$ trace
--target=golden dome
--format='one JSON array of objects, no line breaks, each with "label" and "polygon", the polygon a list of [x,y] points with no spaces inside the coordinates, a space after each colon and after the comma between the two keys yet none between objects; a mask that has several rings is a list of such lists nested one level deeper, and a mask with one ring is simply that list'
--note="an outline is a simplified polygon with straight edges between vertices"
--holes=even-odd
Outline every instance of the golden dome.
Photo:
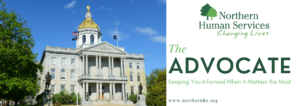
[{"label": "golden dome", "polygon": [[87,10],[88,10],[85,17],[86,17],[84,21],[79,25],[79,29],[89,28],[98,29],[99,31],[99,28],[97,24],[93,21],[91,17],[91,13],[89,12],[90,6],[87,6]]}]

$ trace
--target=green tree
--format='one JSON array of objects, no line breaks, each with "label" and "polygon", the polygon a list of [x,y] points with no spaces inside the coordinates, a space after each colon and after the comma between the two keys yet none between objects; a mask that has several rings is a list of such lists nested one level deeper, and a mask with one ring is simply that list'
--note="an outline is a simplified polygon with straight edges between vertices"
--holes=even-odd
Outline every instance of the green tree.
[{"label": "green tree", "polygon": [[204,5],[200,11],[202,13],[199,15],[206,16],[207,16],[207,20],[209,20],[208,16],[207,15],[211,7],[209,4],[205,4],[207,5]]},{"label": "green tree", "polygon": [[129,99],[131,101],[134,103],[137,103],[137,94],[130,94]]},{"label": "green tree", "polygon": [[147,82],[147,88],[148,94],[146,96],[146,104],[149,106],[166,106],[166,70],[165,68],[163,69],[158,69],[152,70],[152,73],[146,78]]},{"label": "green tree", "polygon": [[37,53],[35,54],[31,51],[34,46],[34,40],[32,39],[32,35],[29,28],[25,27],[26,23],[22,18],[13,11],[8,11],[5,7],[5,3],[1,0],[0,1],[0,98],[4,98],[6,99],[15,101],[15,103],[20,100],[24,99],[24,97],[30,95],[34,96],[38,92],[40,87],[37,83],[38,81],[38,77],[37,73],[39,72],[41,73],[43,68],[41,64],[39,64],[36,60]]},{"label": "green tree", "polygon": [[212,7],[211,7],[208,12],[207,14],[208,18],[210,15],[211,19],[212,21],[213,19],[213,17],[217,17],[217,11]]}]

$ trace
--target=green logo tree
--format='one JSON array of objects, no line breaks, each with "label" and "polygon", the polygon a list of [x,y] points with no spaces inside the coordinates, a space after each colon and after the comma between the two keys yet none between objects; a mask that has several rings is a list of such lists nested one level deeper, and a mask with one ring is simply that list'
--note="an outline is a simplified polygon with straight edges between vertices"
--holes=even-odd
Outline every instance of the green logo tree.
[{"label": "green logo tree", "polygon": [[207,18],[208,21],[210,16],[212,21],[213,17],[217,17],[217,11],[212,7],[208,4],[207,4],[205,5],[204,5],[200,11],[202,13],[199,15],[204,16],[208,17]]}]

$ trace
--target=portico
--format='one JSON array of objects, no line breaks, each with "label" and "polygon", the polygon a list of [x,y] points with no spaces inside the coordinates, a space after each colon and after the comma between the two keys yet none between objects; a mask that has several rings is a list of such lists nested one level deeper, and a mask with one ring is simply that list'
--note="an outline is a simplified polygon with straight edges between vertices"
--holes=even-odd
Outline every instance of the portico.
[{"label": "portico", "polygon": [[126,77],[125,75],[124,68],[125,58],[125,54],[123,55],[113,56],[109,55],[93,54],[84,54],[79,56],[80,63],[79,68],[80,66],[80,73],[79,78],[85,78],[83,77],[93,78],[107,78],[122,77]]},{"label": "portico", "polygon": [[[80,87],[81,87],[79,92],[80,92],[82,96],[82,100],[88,101],[105,100],[125,100],[126,91],[125,90],[126,82],[124,81],[89,81],[85,80],[85,81],[80,82]],[[85,96],[83,95],[87,95],[88,92],[88,98]]]},{"label": "portico", "polygon": [[96,101],[101,102],[101,100],[120,101],[125,100],[126,86],[128,79],[124,71],[124,67],[126,52],[123,51],[113,46],[106,42],[100,43],[83,49],[79,57],[79,77],[78,75],[79,90],[82,100],[87,101]]}]

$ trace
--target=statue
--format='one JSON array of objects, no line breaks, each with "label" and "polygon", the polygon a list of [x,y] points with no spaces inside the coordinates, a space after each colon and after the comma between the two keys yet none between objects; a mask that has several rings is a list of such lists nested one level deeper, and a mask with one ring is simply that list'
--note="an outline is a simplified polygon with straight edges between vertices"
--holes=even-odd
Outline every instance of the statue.
[{"label": "statue", "polygon": [[140,82],[139,89],[139,94],[142,94],[142,90],[143,88],[141,83]]},{"label": "statue", "polygon": [[51,82],[52,78],[50,74],[49,73],[48,71],[46,76],[45,74],[46,83],[45,86],[45,91],[48,90],[49,90],[49,86]]}]

